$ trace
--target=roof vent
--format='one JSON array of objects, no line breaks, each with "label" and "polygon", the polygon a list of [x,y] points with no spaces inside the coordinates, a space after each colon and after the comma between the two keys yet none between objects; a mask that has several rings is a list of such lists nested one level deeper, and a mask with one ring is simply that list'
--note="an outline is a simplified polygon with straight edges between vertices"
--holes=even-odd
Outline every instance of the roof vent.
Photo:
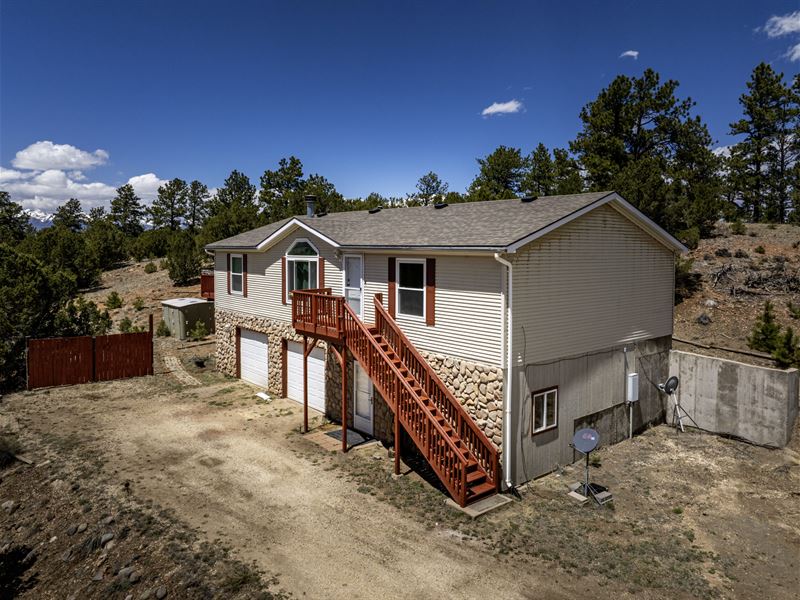
[{"label": "roof vent", "polygon": [[382,207],[380,206],[378,206],[368,210],[369,214],[375,214],[381,211]]},{"label": "roof vent", "polygon": [[438,202],[434,204],[434,208],[437,209],[441,209],[446,207],[449,205],[445,202]]},{"label": "roof vent", "polygon": [[316,217],[323,217],[328,215],[328,211],[326,210],[321,210],[321,211],[316,213]]},{"label": "roof vent", "polygon": [[528,195],[521,198],[521,202],[525,203],[529,203],[532,202],[538,198],[538,196],[534,195]]}]

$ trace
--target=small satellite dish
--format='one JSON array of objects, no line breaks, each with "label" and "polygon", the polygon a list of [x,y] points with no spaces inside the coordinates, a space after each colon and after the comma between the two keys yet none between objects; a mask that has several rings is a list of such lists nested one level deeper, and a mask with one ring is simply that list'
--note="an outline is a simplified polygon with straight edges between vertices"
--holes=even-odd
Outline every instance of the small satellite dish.
[{"label": "small satellite dish", "polygon": [[674,376],[670,376],[666,382],[660,386],[659,386],[665,393],[669,394],[673,394],[679,386],[679,381],[678,377]]},{"label": "small satellite dish", "polygon": [[599,432],[589,428],[577,430],[573,437],[573,447],[583,454],[587,454],[596,449],[600,440]]}]

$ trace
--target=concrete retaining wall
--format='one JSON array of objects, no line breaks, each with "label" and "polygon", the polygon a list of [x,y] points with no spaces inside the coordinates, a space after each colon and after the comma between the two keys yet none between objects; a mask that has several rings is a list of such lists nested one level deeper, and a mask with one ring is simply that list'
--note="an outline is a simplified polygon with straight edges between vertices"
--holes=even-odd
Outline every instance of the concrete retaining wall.
[{"label": "concrete retaining wall", "polygon": [[[701,428],[716,432],[733,434],[758,443],[784,446],[788,443],[798,411],[798,383],[800,378],[797,369],[782,370],[751,365],[672,349],[670,353],[670,374],[678,376],[681,381],[676,394],[681,405]],[[671,404],[667,410],[669,423],[671,416]]]}]

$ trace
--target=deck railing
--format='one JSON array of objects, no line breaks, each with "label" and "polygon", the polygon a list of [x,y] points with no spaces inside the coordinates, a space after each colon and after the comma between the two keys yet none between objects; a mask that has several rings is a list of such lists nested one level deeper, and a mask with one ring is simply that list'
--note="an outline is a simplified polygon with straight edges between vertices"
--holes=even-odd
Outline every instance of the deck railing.
[{"label": "deck railing", "polygon": [[293,325],[299,332],[335,340],[341,340],[344,331],[343,324],[343,318],[344,298],[340,296],[333,296],[331,288],[322,288],[310,290],[293,290],[292,295],[292,319]]}]

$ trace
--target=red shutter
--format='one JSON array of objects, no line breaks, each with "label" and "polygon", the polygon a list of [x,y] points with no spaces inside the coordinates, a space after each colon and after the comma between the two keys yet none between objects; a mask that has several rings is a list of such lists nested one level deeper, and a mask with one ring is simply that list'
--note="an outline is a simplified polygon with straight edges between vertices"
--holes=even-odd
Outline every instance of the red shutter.
[{"label": "red shutter", "polygon": [[321,255],[318,260],[318,288],[322,289],[325,288],[325,261]]},{"label": "red shutter", "polygon": [[248,262],[248,255],[244,253],[242,261],[242,277],[243,285],[242,283],[243,296],[247,298],[248,290],[247,284]]},{"label": "red shutter", "polygon": [[230,296],[231,292],[231,279],[230,275],[231,267],[231,257],[230,253],[226,253],[226,270],[227,288],[227,292]]},{"label": "red shutter", "polygon": [[392,318],[396,318],[396,261],[395,257],[388,257],[388,312]]},{"label": "red shutter", "polygon": [[286,257],[282,255],[281,260],[281,300],[282,304],[287,304],[286,295],[286,280],[287,282],[286,273]]},{"label": "red shutter", "polygon": [[427,258],[426,263],[425,302],[426,321],[426,325],[431,326],[435,325],[435,290],[436,268],[436,259],[432,258]]}]

